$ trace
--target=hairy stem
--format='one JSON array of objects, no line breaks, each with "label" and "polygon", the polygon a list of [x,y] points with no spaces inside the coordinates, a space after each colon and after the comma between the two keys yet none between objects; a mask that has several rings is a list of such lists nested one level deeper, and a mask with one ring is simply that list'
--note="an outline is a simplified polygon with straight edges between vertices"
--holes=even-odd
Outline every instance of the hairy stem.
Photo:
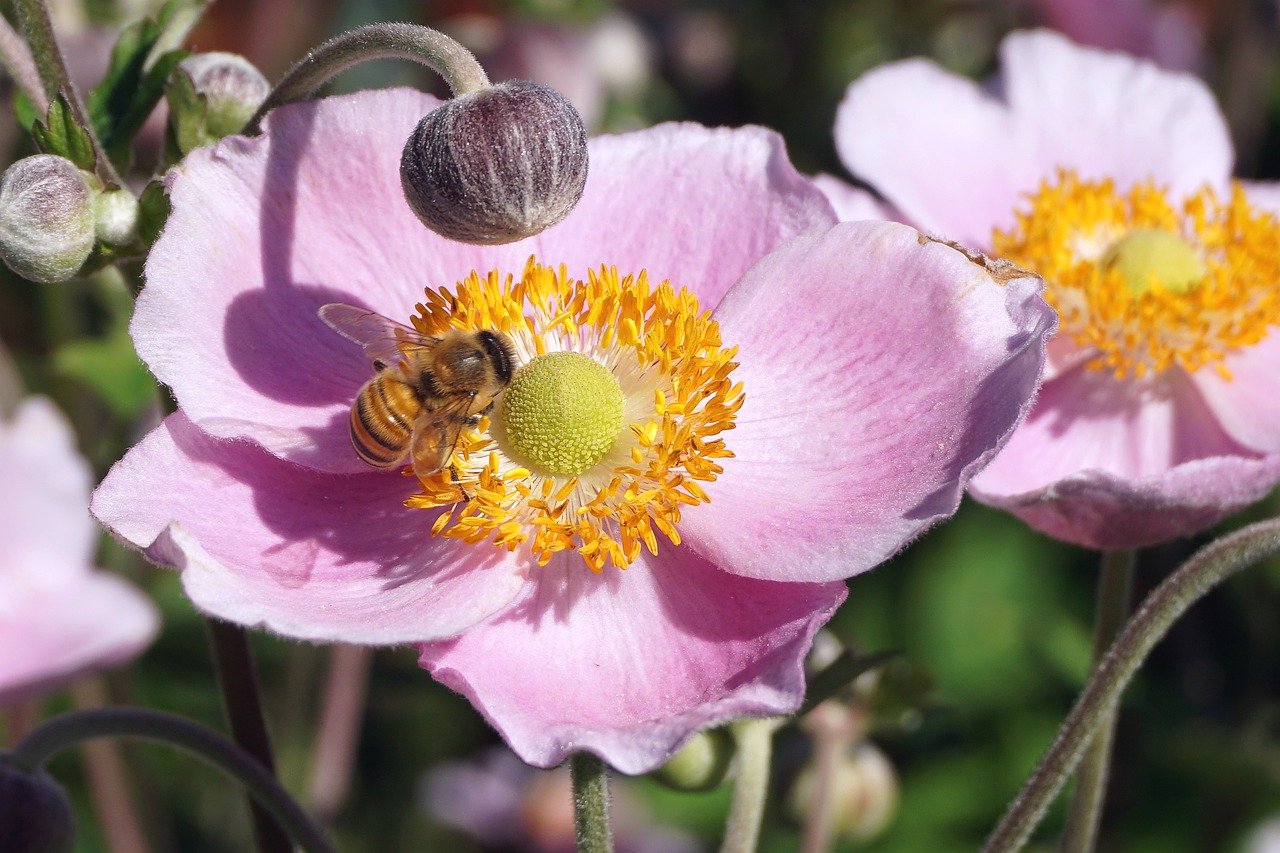
[{"label": "hairy stem", "polygon": [[[1062,843],[1062,850],[1071,853],[1086,853],[1093,850],[1105,803],[1110,769],[1112,745],[1119,711],[1118,702],[1116,708],[1102,720],[1083,757],[1076,778],[1076,788],[1072,798]],[[1100,664],[1113,641],[1123,627],[1131,605],[1131,593],[1136,554],[1133,550],[1103,552],[1097,596],[1093,658],[1095,668]]]},{"label": "hairy stem", "polygon": [[[206,618],[216,675],[231,733],[238,746],[254,757],[266,772],[274,774],[274,760],[253,659],[247,636],[242,627],[213,618]],[[250,802],[256,838],[260,849],[266,853],[288,853],[292,848],[285,833],[268,812],[255,803]]]},{"label": "hairy stem", "polygon": [[466,48],[438,31],[423,26],[401,23],[386,23],[363,26],[338,35],[313,50],[284,75],[246,126],[245,132],[252,135],[259,131],[262,118],[274,107],[308,97],[330,79],[348,68],[367,61],[390,58],[411,60],[430,67],[443,77],[455,96],[478,91],[490,85],[484,70]]},{"label": "hairy stem", "polygon": [[753,718],[738,721],[730,727],[736,743],[737,761],[737,774],[724,838],[721,849],[722,853],[753,853],[757,846],[766,803],[771,766],[773,735],[782,722],[776,718]]},{"label": "hairy stem", "polygon": [[581,752],[573,755],[570,766],[573,792],[575,827],[578,853],[613,853],[613,842],[609,811],[609,797],[607,768],[601,759],[589,753]]},{"label": "hairy stem", "polygon": [[1154,646],[1185,611],[1203,595],[1240,570],[1280,554],[1280,518],[1248,526],[1205,546],[1148,596],[1094,672],[1055,739],[982,848],[989,852],[1018,850],[1027,842],[1082,757],[1089,742],[1118,703],[1119,698]]},{"label": "hairy stem", "polygon": [[251,756],[217,732],[177,715],[141,708],[127,707],[74,711],[54,718],[37,727],[12,750],[6,760],[27,772],[35,772],[57,753],[85,741],[103,737],[126,737],[165,743],[195,754],[241,783],[258,803],[262,804],[287,831],[290,838],[307,853],[332,853],[333,848],[322,832],[267,769]]},{"label": "hairy stem", "polygon": [[310,807],[322,821],[328,822],[338,813],[349,795],[354,769],[359,734],[364,715],[373,650],[362,646],[340,645],[333,647],[330,653],[330,670],[317,729],[309,794]]},{"label": "hairy stem", "polygon": [[61,50],[56,38],[45,0],[14,0],[13,5],[49,102],[54,101],[60,92],[64,94],[70,107],[73,119],[86,131],[94,149],[96,169],[99,177],[107,186],[123,188],[124,183],[105,151],[93,127],[78,90],[70,76]]}]

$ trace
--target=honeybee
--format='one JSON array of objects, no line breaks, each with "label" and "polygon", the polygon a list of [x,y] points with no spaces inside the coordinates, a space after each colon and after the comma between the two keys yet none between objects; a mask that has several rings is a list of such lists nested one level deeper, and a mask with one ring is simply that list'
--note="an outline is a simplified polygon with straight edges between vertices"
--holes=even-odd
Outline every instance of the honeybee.
[{"label": "honeybee", "polygon": [[408,455],[415,473],[421,478],[431,476],[447,467],[462,429],[479,421],[510,382],[515,366],[515,352],[509,337],[497,331],[452,331],[434,338],[368,310],[345,304],[326,304],[318,310],[322,320],[341,335],[362,346],[377,372],[361,388],[351,408],[350,429],[351,441],[359,457],[374,468],[387,469],[399,466]]}]

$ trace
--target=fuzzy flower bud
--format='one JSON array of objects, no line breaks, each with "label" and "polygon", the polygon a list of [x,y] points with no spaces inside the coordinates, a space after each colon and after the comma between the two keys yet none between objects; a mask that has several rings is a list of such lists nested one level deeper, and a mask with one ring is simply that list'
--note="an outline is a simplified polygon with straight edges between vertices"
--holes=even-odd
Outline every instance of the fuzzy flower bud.
[{"label": "fuzzy flower bud", "polygon": [[42,771],[29,773],[11,765],[0,754],[0,850],[30,853],[61,853],[72,850],[75,831],[72,807],[64,791],[52,778]]},{"label": "fuzzy flower bud", "polygon": [[[895,815],[898,801],[898,782],[893,766],[881,751],[869,743],[865,742],[849,747],[837,762],[830,780],[833,828],[839,837],[851,841],[867,841],[883,831]],[[793,814],[802,821],[808,817],[817,793],[818,771],[816,766],[810,765],[803,770],[791,790],[790,804]]]},{"label": "fuzzy flower bud", "polygon": [[538,233],[566,217],[581,197],[587,176],[586,131],[579,115],[563,96],[548,87],[526,81],[511,81],[454,98],[426,116],[410,136],[401,159],[401,182],[408,204],[427,227],[450,239],[475,244],[506,244]]},{"label": "fuzzy flower bud", "polygon": [[207,104],[204,127],[208,135],[214,140],[240,132],[270,92],[270,84],[258,69],[242,56],[224,52],[209,52],[190,56],[179,63],[179,68],[189,76],[197,93],[204,96]]},{"label": "fuzzy flower bud", "polygon": [[709,791],[720,785],[726,776],[734,755],[734,743],[725,729],[714,729],[697,733],[661,767],[654,774],[654,779],[678,791],[693,792]]},{"label": "fuzzy flower bud", "polygon": [[139,203],[130,191],[121,189],[104,192],[97,197],[95,205],[95,231],[98,241],[111,246],[119,246],[127,244],[136,236],[139,211]]},{"label": "fuzzy flower bud", "polygon": [[0,256],[15,273],[30,280],[43,283],[61,282],[73,278],[93,250],[95,234],[95,190],[91,187],[89,177],[68,160],[54,155],[40,154],[17,160],[0,177]]}]

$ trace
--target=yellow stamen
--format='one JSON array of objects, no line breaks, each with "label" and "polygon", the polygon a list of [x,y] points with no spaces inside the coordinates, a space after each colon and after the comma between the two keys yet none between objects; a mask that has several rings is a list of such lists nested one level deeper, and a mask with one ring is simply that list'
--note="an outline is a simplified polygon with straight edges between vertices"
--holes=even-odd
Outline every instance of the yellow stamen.
[{"label": "yellow stamen", "polygon": [[[522,368],[544,355],[571,352],[608,372],[622,396],[622,422],[612,442],[602,453],[598,447],[564,462],[555,448],[532,459],[509,443],[509,427],[500,416],[463,431],[454,452],[452,467],[420,481],[422,490],[405,503],[424,508],[457,505],[437,519],[431,533],[473,543],[488,541],[506,549],[528,546],[538,563],[545,566],[558,551],[575,549],[593,572],[610,565],[625,569],[644,550],[656,554],[659,534],[678,545],[681,507],[709,501],[708,493],[697,483],[714,481],[722,470],[717,460],[733,456],[718,435],[731,429],[744,399],[742,385],[731,381],[736,348],[722,348],[718,325],[690,291],[674,289],[667,281],[653,287],[645,273],[621,277],[613,267],[589,272],[586,281],[571,279],[565,267],[550,269],[530,260],[518,282],[495,271],[482,278],[474,273],[451,289],[428,290],[411,323],[426,336],[453,330],[499,330],[512,338]],[[610,424],[618,402],[592,391],[607,406]],[[555,435],[539,426],[539,442],[555,441]],[[522,418],[541,424],[536,414],[522,411]],[[494,410],[502,414],[504,400],[500,398]]]},{"label": "yellow stamen", "polygon": [[1192,372],[1208,365],[1230,378],[1222,361],[1233,351],[1259,343],[1280,318],[1280,224],[1274,216],[1251,207],[1240,184],[1234,184],[1229,200],[1222,201],[1207,187],[1175,205],[1154,183],[1138,184],[1122,195],[1111,180],[1083,181],[1070,171],[1060,171],[1055,182],[1046,181],[1030,198],[1030,209],[1017,213],[1017,224],[1009,233],[997,231],[992,240],[996,253],[1041,275],[1047,282],[1046,298],[1059,311],[1061,332],[1092,353],[1088,366],[1112,371],[1117,378],[1138,377],[1176,367]]}]

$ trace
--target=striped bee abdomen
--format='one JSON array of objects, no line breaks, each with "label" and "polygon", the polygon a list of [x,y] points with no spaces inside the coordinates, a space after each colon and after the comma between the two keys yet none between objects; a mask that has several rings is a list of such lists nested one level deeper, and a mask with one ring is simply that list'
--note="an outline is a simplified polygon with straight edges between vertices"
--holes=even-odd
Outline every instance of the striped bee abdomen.
[{"label": "striped bee abdomen", "polygon": [[404,459],[410,443],[414,421],[423,404],[415,389],[393,373],[385,372],[371,379],[362,389],[351,411],[350,430],[352,443],[359,457],[369,465],[380,468],[393,468]]}]

